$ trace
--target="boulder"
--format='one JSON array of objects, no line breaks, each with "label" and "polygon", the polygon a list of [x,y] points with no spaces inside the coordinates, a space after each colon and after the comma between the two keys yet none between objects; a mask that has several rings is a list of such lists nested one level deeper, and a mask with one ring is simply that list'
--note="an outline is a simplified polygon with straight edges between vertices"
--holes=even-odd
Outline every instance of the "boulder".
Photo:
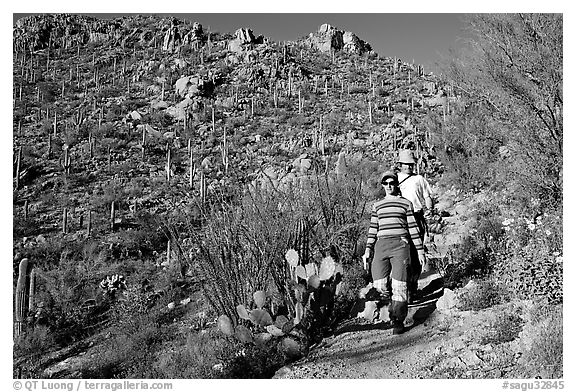
[{"label": "boulder", "polygon": [[425,82],[423,85],[423,89],[426,90],[427,95],[433,95],[437,93],[437,87],[435,82],[429,81],[430,82]]},{"label": "boulder", "polygon": [[188,98],[196,96],[201,95],[205,84],[204,80],[198,76],[186,76],[177,80],[174,86],[177,94],[181,97],[186,97]]},{"label": "boulder", "polygon": [[341,176],[346,174],[348,170],[346,159],[346,155],[343,150],[338,154],[338,159],[335,165],[335,172],[337,176]]},{"label": "boulder", "polygon": [[340,50],[344,47],[343,38],[343,33],[332,26],[328,24],[324,24],[320,26],[320,27],[316,35],[311,36],[312,41],[318,50],[322,52],[329,52],[333,50]]},{"label": "boulder", "polygon": [[351,32],[344,32],[328,24],[322,24],[316,33],[310,33],[308,40],[310,44],[322,52],[327,52],[344,50],[350,53],[362,54],[367,51],[371,51],[370,45],[360,39],[354,34]]},{"label": "boulder", "polygon": [[126,116],[128,120],[133,120],[138,121],[142,119],[142,115],[137,111],[135,110],[127,114],[127,116]]},{"label": "boulder", "polygon": [[444,292],[442,297],[438,299],[436,305],[436,309],[440,311],[449,311],[455,309],[458,303],[456,294],[450,289],[444,288]]},{"label": "boulder", "polygon": [[175,19],[172,24],[165,34],[164,37],[162,48],[163,51],[172,52],[176,52],[179,48],[182,43],[182,41]]},{"label": "boulder", "polygon": [[343,33],[342,37],[343,41],[343,50],[350,53],[361,54],[367,51],[370,51],[371,49],[370,45],[360,39],[353,33],[348,31]]},{"label": "boulder", "polygon": [[189,34],[190,34],[190,38],[192,41],[197,40],[202,40],[202,39],[204,35],[203,28],[201,24],[197,22],[194,22],[192,29]]},{"label": "boulder", "polygon": [[275,379],[291,378],[290,377],[293,372],[292,368],[289,366],[284,366],[277,371],[273,377]]},{"label": "boulder", "polygon": [[[448,198],[443,198],[439,200],[435,207],[439,211],[448,211],[454,204],[453,200],[452,200]],[[450,214],[446,215],[449,216]]]},{"label": "boulder", "polygon": [[256,43],[256,39],[253,34],[252,30],[247,28],[241,28],[235,31],[235,38],[228,42],[228,50],[235,53],[240,53],[244,51],[244,46],[248,44]]},{"label": "boulder", "polygon": [[163,110],[168,108],[169,106],[167,102],[162,100],[153,100],[152,103],[151,107],[154,109],[159,110]]},{"label": "boulder", "polygon": [[146,133],[146,137],[161,138],[162,138],[162,134],[161,132],[156,130],[151,126],[148,124],[141,124],[137,126],[137,131]]},{"label": "boulder", "polygon": [[236,40],[243,44],[251,43],[255,42],[255,38],[251,29],[245,28],[241,28],[237,30],[236,30],[235,34]]},{"label": "boulder", "polygon": [[429,107],[443,106],[446,102],[446,97],[439,94],[436,96],[424,99],[425,104]]},{"label": "boulder", "polygon": [[458,215],[465,215],[467,214],[469,210],[469,206],[463,204],[459,204],[454,208],[454,212]]},{"label": "boulder", "polygon": [[189,111],[191,111],[193,106],[193,102],[190,98],[186,98],[177,104],[166,109],[166,113],[170,115],[175,119],[183,121]]}]

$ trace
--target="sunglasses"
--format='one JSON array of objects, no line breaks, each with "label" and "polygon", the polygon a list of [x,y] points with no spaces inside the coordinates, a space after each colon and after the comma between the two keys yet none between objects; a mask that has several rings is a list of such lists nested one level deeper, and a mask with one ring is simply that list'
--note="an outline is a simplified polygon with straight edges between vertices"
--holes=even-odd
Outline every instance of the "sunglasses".
[{"label": "sunglasses", "polygon": [[386,186],[395,186],[396,184],[396,182],[394,181],[390,181],[386,182],[382,182],[383,185]]}]

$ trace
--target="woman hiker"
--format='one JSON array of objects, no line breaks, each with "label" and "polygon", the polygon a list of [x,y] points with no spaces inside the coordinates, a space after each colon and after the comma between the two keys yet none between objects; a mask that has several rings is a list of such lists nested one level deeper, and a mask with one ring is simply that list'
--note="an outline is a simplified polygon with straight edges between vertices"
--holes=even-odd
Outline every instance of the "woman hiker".
[{"label": "woman hiker", "polygon": [[380,180],[386,193],[384,198],[374,203],[371,212],[371,219],[366,248],[363,258],[365,269],[371,259],[371,270],[374,287],[383,294],[387,295],[391,288],[392,300],[390,305],[389,312],[394,334],[400,334],[405,331],[404,322],[407,315],[408,302],[409,298],[408,285],[412,271],[410,256],[410,243],[414,244],[417,250],[419,262],[423,266],[426,262],[423,245],[417,223],[414,217],[412,203],[408,200],[399,195],[398,176],[392,172],[385,172]]}]

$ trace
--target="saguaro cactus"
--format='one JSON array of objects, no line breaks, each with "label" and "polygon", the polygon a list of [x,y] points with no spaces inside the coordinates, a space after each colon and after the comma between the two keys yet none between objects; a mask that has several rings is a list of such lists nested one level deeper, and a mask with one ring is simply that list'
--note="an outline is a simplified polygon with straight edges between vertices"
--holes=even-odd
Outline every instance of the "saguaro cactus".
[{"label": "saguaro cactus", "polygon": [[21,259],[19,266],[19,273],[15,296],[16,307],[15,311],[16,313],[14,319],[14,338],[16,339],[23,333],[26,318],[28,305],[27,300],[27,280],[28,258]]},{"label": "saguaro cactus", "polygon": [[205,171],[201,169],[200,174],[200,198],[202,203],[204,203],[206,200],[206,190],[207,192],[206,181],[204,172]]},{"label": "saguaro cactus", "polygon": [[19,182],[21,163],[22,152],[22,148],[21,145],[18,149],[17,155],[16,168],[16,189],[20,188],[19,187]]},{"label": "saguaro cactus", "polygon": [[88,212],[87,230],[87,237],[90,237],[92,228],[92,212],[90,209]]},{"label": "saguaro cactus", "polygon": [[370,100],[368,100],[368,109],[369,123],[371,124],[373,123],[372,110],[372,105]]},{"label": "saguaro cactus", "polygon": [[113,231],[115,227],[115,222],[116,208],[115,203],[113,200],[111,203],[110,222],[110,229]]},{"label": "saguaro cactus", "polygon": [[35,309],[35,296],[36,278],[36,274],[37,272],[35,268],[32,268],[30,274],[30,278],[28,294],[28,315],[32,315],[34,313]]},{"label": "saguaro cactus", "polygon": [[191,145],[191,140],[189,140],[188,142],[189,148],[188,146],[189,156],[189,185],[192,189],[193,187],[193,180],[195,172],[195,167],[193,157],[193,151],[191,148],[190,143]]},{"label": "saguaro cactus", "polygon": [[68,210],[65,206],[63,210],[62,221],[62,233],[65,234],[67,233],[68,229]]},{"label": "saguaro cactus", "polygon": [[66,174],[70,174],[71,160],[71,158],[69,153],[69,149],[67,146],[64,150],[64,157],[62,161],[62,166]]},{"label": "saguaro cactus", "polygon": [[166,179],[169,185],[170,182],[171,176],[171,150],[169,146],[167,144],[167,153],[166,172]]}]

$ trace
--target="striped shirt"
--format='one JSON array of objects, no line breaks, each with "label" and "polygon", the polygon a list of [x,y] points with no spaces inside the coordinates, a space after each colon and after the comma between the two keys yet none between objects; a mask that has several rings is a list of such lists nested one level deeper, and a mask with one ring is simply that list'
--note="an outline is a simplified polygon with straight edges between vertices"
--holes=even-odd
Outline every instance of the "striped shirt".
[{"label": "striped shirt", "polygon": [[375,202],[372,208],[370,226],[368,233],[367,248],[372,254],[377,238],[389,238],[410,237],[419,254],[424,252],[423,244],[419,234],[419,229],[413,214],[413,210],[412,203],[408,200],[399,196],[392,199],[385,199]]}]

